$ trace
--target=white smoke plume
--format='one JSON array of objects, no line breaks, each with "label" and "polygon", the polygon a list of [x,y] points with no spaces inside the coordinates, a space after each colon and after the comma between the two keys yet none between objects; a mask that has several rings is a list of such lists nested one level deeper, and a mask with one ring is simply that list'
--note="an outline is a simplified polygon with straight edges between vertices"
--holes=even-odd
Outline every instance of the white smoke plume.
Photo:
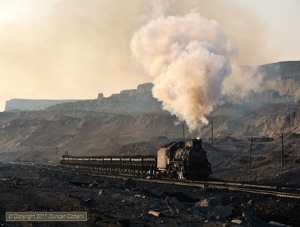
[{"label": "white smoke plume", "polygon": [[187,123],[190,131],[197,131],[200,125],[208,123],[206,116],[213,110],[213,106],[221,94],[223,80],[231,73],[230,59],[237,54],[235,49],[221,29],[216,21],[203,18],[198,14],[192,12],[183,17],[177,16],[160,17],[151,21],[142,27],[133,35],[130,46],[133,59],[140,63],[145,70],[154,78],[153,94],[158,100],[163,102],[163,108]]}]

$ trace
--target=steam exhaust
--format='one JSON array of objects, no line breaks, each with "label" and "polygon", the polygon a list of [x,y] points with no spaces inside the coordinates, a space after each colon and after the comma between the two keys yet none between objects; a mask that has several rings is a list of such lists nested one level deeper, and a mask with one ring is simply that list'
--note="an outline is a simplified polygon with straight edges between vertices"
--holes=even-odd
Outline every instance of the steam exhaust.
[{"label": "steam exhaust", "polygon": [[135,32],[131,40],[130,46],[133,59],[141,65],[146,71],[150,75],[154,78],[153,96],[162,102],[164,110],[169,111],[172,115],[176,115],[181,121],[185,121],[191,132],[197,132],[201,126],[208,123],[206,116],[213,110],[213,106],[217,101],[221,94],[223,81],[231,72],[230,59],[236,55],[236,50],[230,42],[215,20],[203,18],[198,13],[190,13],[182,17],[174,16],[160,17],[150,21]]}]

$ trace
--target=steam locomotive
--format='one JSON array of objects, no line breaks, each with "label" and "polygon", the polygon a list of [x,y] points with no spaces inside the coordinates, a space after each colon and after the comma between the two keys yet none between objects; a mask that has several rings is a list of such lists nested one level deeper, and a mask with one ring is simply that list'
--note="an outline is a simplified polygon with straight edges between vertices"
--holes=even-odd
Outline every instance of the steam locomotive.
[{"label": "steam locomotive", "polygon": [[193,139],[187,141],[173,142],[160,148],[157,153],[157,157],[153,156],[133,156],[129,157],[95,156],[72,156],[67,153],[63,155],[60,161],[60,165],[73,168],[75,167],[104,172],[125,173],[129,174],[158,176],[168,178],[188,179],[195,180],[202,180],[207,178],[212,172],[210,163],[207,158],[206,152],[202,147],[202,139]]},{"label": "steam locomotive", "polygon": [[165,176],[173,178],[177,177],[179,179],[192,179],[197,180],[206,178],[212,173],[211,169],[211,165],[207,158],[206,151],[202,147],[202,140],[195,139],[187,141],[174,142],[162,147],[158,150],[157,159],[157,168],[160,174],[163,173]]}]

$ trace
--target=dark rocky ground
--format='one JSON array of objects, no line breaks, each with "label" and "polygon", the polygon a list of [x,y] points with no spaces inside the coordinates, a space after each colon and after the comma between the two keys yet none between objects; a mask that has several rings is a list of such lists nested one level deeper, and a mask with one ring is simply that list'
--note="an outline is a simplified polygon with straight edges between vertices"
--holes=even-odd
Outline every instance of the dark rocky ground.
[{"label": "dark rocky ground", "polygon": [[[192,188],[184,186],[164,185],[153,183],[142,182],[130,179],[125,180],[121,179],[96,176],[76,170],[67,170],[35,165],[2,164],[0,166],[0,226],[157,226],[251,226],[266,226],[271,221],[278,222],[293,226],[300,226],[300,201],[295,199],[280,198],[276,197],[235,192],[210,188]],[[81,222],[5,222],[5,215],[6,211],[62,211],[66,212],[73,211],[86,211],[88,215],[88,221]],[[158,216],[151,215],[149,211],[157,212]]]}]

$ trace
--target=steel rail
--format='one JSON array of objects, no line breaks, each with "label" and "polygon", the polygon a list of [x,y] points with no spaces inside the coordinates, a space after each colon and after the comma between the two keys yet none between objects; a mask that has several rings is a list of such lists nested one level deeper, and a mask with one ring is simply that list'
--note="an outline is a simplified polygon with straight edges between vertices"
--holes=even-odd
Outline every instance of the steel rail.
[{"label": "steel rail", "polygon": [[171,184],[184,186],[195,187],[201,187],[199,188],[209,187],[217,189],[226,189],[230,191],[235,191],[251,193],[257,194],[268,195],[279,197],[291,198],[296,199],[300,199],[300,193],[277,191],[278,187],[274,186],[264,185],[246,184],[231,182],[196,182],[174,181],[158,180],[142,179],[138,179],[136,180],[147,182],[159,183],[164,184]]}]

